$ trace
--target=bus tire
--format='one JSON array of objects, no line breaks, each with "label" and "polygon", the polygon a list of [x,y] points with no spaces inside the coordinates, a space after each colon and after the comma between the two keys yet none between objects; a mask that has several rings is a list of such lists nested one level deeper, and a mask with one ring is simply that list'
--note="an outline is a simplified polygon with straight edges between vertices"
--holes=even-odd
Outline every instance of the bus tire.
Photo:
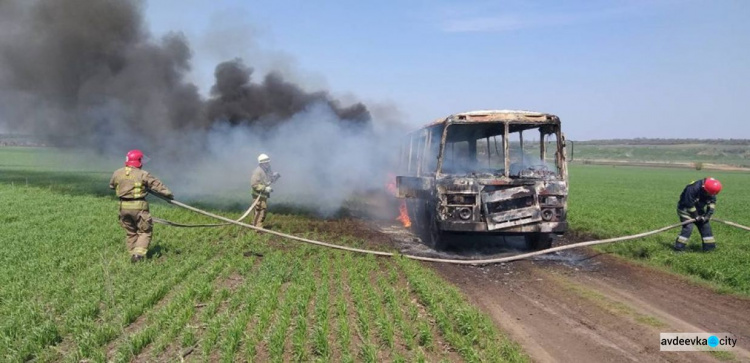
[{"label": "bus tire", "polygon": [[447,234],[439,228],[437,221],[437,216],[433,213],[425,213],[427,219],[424,224],[425,228],[424,229],[423,237],[425,244],[431,248],[436,251],[440,251],[444,249],[447,245]]}]

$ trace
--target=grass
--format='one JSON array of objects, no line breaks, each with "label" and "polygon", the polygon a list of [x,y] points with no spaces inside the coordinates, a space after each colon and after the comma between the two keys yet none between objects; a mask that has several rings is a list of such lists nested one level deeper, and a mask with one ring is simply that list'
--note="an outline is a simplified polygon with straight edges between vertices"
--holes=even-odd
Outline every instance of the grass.
[{"label": "grass", "polygon": [[[199,361],[475,361],[526,361],[519,347],[508,340],[453,287],[419,263],[398,259],[378,258],[304,245],[233,227],[210,229],[181,229],[156,225],[149,260],[132,266],[124,246],[124,233],[117,223],[117,205],[106,185],[111,173],[90,168],[67,173],[49,166],[25,168],[21,162],[43,160],[46,149],[0,149],[0,197],[3,201],[3,251],[0,262],[0,361],[39,361],[178,361],[187,352],[185,359]],[[342,228],[330,229],[338,221],[322,221],[299,215],[275,213],[268,217],[278,230],[360,247],[378,248]],[[205,223],[207,218],[157,202],[152,203],[152,215],[186,223]],[[263,257],[243,257],[246,250],[261,253]],[[220,213],[236,218],[239,208]],[[15,160],[19,163],[7,167],[6,160]]]},{"label": "grass", "polygon": [[[519,353],[515,344],[508,341],[495,338],[497,331],[487,316],[480,313],[469,304],[461,294],[458,289],[450,285],[439,284],[440,279],[432,270],[421,268],[420,263],[399,257],[397,261],[402,269],[406,271],[406,277],[416,293],[421,303],[430,311],[441,334],[449,344],[455,347],[462,358],[469,362],[502,361],[515,361],[523,358]],[[425,333],[429,327],[422,321],[416,321],[417,325],[421,331],[419,341],[427,344],[432,341],[434,335]],[[473,349],[479,346],[483,349]]]},{"label": "grass", "polygon": [[[685,169],[675,169],[574,165],[570,170],[569,221],[573,230],[585,236],[612,237],[638,233],[677,223],[676,206],[681,190],[690,182],[710,175],[719,179],[724,187],[718,198],[715,217],[732,221],[745,225],[750,225],[750,196],[747,192],[747,187],[750,183],[750,174],[745,172],[707,172]],[[702,253],[699,232],[694,230],[687,253],[677,254],[671,248],[678,233],[677,229],[644,239],[607,245],[598,248],[603,251],[615,253],[621,256],[712,284],[721,292],[750,295],[750,247],[747,243],[750,237],[748,232],[714,222],[712,226],[717,242],[717,251],[710,253]]]},{"label": "grass", "polygon": [[727,351],[710,351],[709,354],[710,354],[715,358],[721,361],[728,362],[734,362],[738,361],[736,356],[731,352]]}]

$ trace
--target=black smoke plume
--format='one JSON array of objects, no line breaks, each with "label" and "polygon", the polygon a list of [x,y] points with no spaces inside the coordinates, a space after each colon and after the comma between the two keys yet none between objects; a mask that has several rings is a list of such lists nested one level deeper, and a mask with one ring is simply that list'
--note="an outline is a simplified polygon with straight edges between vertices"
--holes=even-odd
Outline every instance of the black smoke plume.
[{"label": "black smoke plume", "polygon": [[324,91],[309,93],[304,92],[300,87],[283,79],[280,74],[272,72],[265,76],[261,83],[251,83],[251,77],[253,70],[244,65],[241,60],[234,60],[218,64],[215,73],[216,83],[211,90],[212,99],[208,102],[208,120],[226,120],[233,124],[262,120],[273,121],[285,120],[306,109],[312,104],[322,103],[328,105],[337,117],[356,126],[365,126],[370,120],[370,114],[362,103],[343,108]]},{"label": "black smoke plume", "polygon": [[101,150],[119,152],[127,148],[137,147],[153,149],[166,147],[163,139],[177,135],[189,135],[194,145],[204,142],[200,135],[217,122],[248,125],[259,123],[267,131],[314,104],[325,103],[343,123],[365,129],[370,121],[369,111],[362,103],[344,108],[325,91],[308,93],[298,85],[285,81],[278,73],[270,73],[257,83],[252,80],[252,69],[237,59],[219,64],[215,69],[216,82],[208,99],[201,97],[197,87],[186,79],[191,66],[191,50],[184,36],[179,33],[168,34],[161,39],[153,39],[143,21],[143,2],[134,0],[0,0],[0,121],[8,126],[11,131],[30,133],[47,138],[52,144],[93,147]]},{"label": "black smoke plume", "polygon": [[[258,153],[270,154],[274,169],[284,175],[275,188],[272,205],[279,202],[306,206],[325,214],[333,213],[354,191],[384,186],[386,170],[391,170],[398,140],[404,129],[397,111],[392,106],[375,104],[378,122],[371,121],[370,111],[361,103],[345,106],[326,91],[309,92],[274,72],[259,76],[240,59],[227,60],[215,68],[215,83],[207,96],[202,96],[196,86],[189,81],[192,53],[184,35],[175,32],[154,40],[143,21],[143,2],[135,0],[0,0],[0,130],[46,138],[47,144],[94,150],[96,155],[117,155],[117,161],[105,157],[108,167],[119,168],[127,149],[141,148],[154,160],[145,167],[165,181],[178,197],[215,198],[222,196],[241,204],[249,204],[249,175],[256,166]],[[86,164],[93,153],[77,153],[83,158]]]}]

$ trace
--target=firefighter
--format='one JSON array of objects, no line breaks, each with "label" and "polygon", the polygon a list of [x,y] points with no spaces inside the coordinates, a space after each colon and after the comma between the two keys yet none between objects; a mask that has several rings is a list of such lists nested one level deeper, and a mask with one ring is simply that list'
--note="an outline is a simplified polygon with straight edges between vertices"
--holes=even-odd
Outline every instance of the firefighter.
[{"label": "firefighter", "polygon": [[257,227],[263,228],[263,223],[265,219],[267,207],[267,200],[273,190],[271,184],[281,176],[277,173],[272,172],[269,155],[264,154],[260,154],[257,159],[259,165],[253,172],[250,180],[251,184],[253,200],[258,199],[254,212],[254,217],[253,224]]},{"label": "firefighter", "polygon": [[159,180],[147,172],[141,169],[144,156],[140,150],[132,150],[127,153],[124,167],[115,171],[110,181],[109,188],[114,189],[119,201],[119,222],[126,232],[126,244],[131,256],[131,262],[135,263],[145,259],[151,241],[153,224],[149,211],[149,205],[145,198],[151,190],[170,199],[174,198],[172,192]]},{"label": "firefighter", "polygon": [[715,241],[709,221],[715,211],[716,201],[716,195],[721,191],[722,187],[721,183],[716,179],[709,177],[704,179],[693,182],[685,187],[680,196],[677,208],[678,215],[681,221],[685,221],[691,219],[695,219],[694,223],[683,225],[682,229],[675,242],[675,251],[684,251],[687,243],[692,232],[693,224],[697,226],[702,238],[702,245],[704,253],[715,249]]}]

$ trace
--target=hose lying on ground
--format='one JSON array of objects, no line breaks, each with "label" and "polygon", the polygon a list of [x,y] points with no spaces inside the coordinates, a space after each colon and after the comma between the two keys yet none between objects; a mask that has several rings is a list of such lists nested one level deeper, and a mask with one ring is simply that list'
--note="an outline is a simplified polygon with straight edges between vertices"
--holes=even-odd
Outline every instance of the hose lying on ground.
[{"label": "hose lying on ground", "polygon": [[[447,259],[418,256],[348,247],[309,239],[258,227],[211,213],[188,205],[172,199],[168,199],[154,192],[154,195],[173,205],[226,222],[220,225],[232,224],[281,237],[311,244],[347,251],[390,257],[400,256],[406,258],[422,261],[470,265],[482,265],[509,262],[524,259],[531,257],[575,248],[625,241],[641,238],[656,234],[694,222],[694,219],[685,221],[650,231],[638,234],[613,238],[587,241],[511,256],[487,259]],[[750,227],[743,226],[735,223],[718,219],[712,220],[750,231]],[[176,223],[169,222],[167,225],[182,226]],[[202,225],[182,225],[193,227]],[[164,220],[153,219],[159,223]]]}]

